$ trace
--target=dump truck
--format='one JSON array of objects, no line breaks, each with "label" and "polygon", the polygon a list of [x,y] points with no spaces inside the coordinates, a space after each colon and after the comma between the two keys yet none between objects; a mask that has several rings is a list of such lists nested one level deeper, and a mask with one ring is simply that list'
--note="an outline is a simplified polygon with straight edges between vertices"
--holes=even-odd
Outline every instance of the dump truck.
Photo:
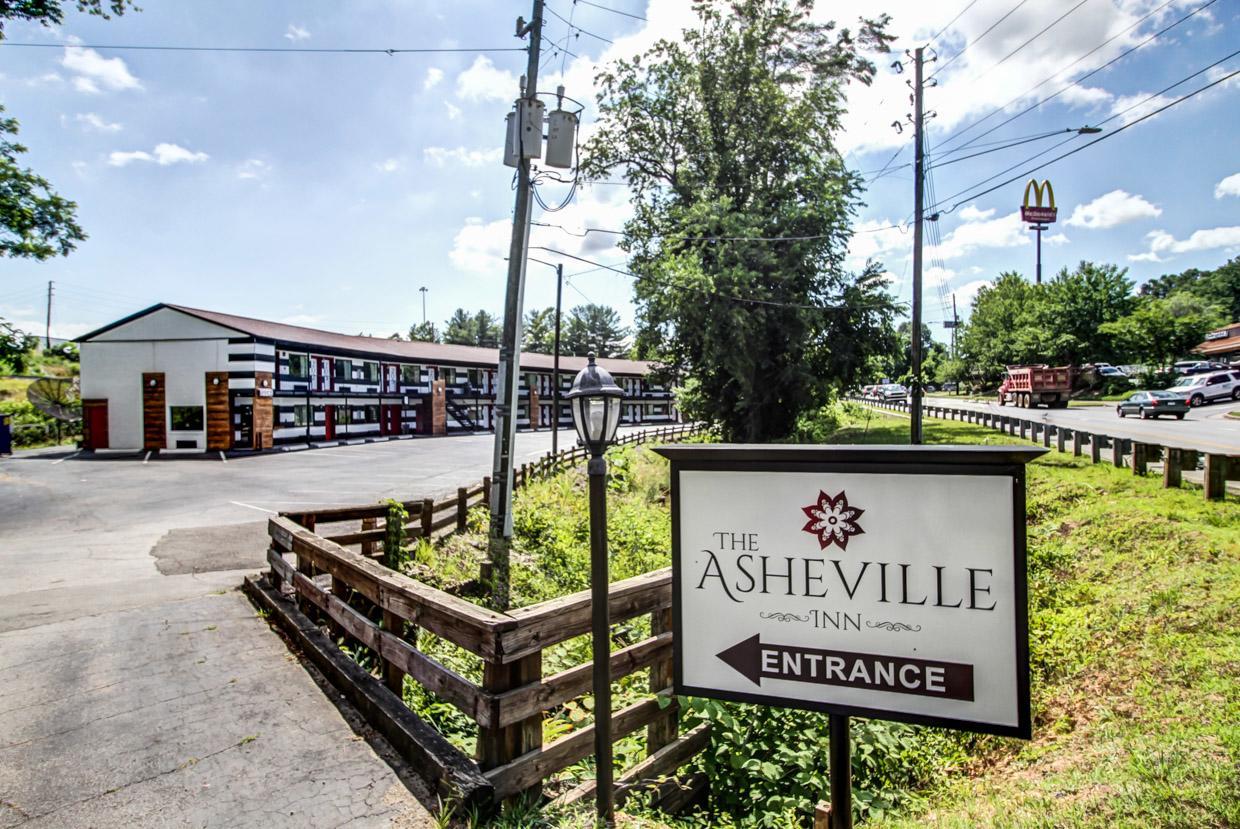
[{"label": "dump truck", "polygon": [[999,388],[997,402],[1002,406],[1008,403],[1025,408],[1032,408],[1044,403],[1048,408],[1066,408],[1072,391],[1075,369],[1071,366],[1052,367],[1044,365],[1022,365],[1008,366],[1006,376]]}]

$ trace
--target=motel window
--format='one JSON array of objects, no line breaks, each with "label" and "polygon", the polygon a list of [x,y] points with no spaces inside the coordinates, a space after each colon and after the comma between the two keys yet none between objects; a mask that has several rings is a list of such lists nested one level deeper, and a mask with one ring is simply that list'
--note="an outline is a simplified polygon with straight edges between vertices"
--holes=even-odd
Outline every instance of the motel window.
[{"label": "motel window", "polygon": [[472,368],[468,370],[468,380],[469,384],[476,388],[481,389],[483,385],[483,371],[480,369]]},{"label": "motel window", "polygon": [[202,406],[172,406],[170,409],[171,431],[202,431],[204,427],[204,411]]},{"label": "motel window", "polygon": [[352,380],[353,366],[352,361],[343,359],[336,359],[334,362],[334,375],[337,380]]},{"label": "motel window", "polygon": [[364,380],[370,383],[375,383],[379,382],[379,364],[376,362],[366,362],[362,363]]},{"label": "motel window", "polygon": [[422,367],[419,365],[401,365],[401,382],[406,385],[419,385],[422,380]]},{"label": "motel window", "polygon": [[444,380],[446,386],[453,386],[457,381],[457,371],[450,367],[441,367],[439,370],[439,377]]},{"label": "motel window", "polygon": [[363,423],[377,423],[379,419],[379,405],[366,405],[353,407],[353,421]]},{"label": "motel window", "polygon": [[349,408],[342,406],[337,406],[334,410],[334,420],[336,425],[348,425],[349,421]]},{"label": "motel window", "polygon": [[288,354],[288,372],[291,377],[296,378],[304,378],[308,377],[309,362],[308,355],[302,354]]},{"label": "motel window", "polygon": [[297,404],[293,406],[293,426],[298,427],[304,427],[310,425],[309,420],[309,407],[304,404]]}]

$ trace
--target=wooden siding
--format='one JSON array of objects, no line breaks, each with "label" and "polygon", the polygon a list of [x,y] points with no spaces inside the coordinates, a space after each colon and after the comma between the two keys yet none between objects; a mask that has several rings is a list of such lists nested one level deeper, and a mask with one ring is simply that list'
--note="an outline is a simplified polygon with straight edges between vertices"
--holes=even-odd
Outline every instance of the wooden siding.
[{"label": "wooden siding", "polygon": [[206,432],[207,450],[212,451],[222,451],[230,449],[232,443],[231,434],[229,400],[229,372],[207,372],[205,376],[206,400]]},{"label": "wooden siding", "polygon": [[255,395],[253,405],[253,449],[270,449],[273,444],[274,415],[273,410],[274,382],[272,372],[255,372]]},{"label": "wooden siding", "polygon": [[167,430],[167,413],[165,395],[165,373],[142,373],[143,406],[143,448],[148,451],[154,451],[166,448]]}]

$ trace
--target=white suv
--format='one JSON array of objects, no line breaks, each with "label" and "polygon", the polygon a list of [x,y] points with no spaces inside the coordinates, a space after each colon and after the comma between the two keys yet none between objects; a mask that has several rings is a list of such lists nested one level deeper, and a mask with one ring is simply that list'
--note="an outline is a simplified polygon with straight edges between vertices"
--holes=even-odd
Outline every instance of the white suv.
[{"label": "white suv", "polygon": [[1174,386],[1168,389],[1169,392],[1182,396],[1193,406],[1199,406],[1209,401],[1225,399],[1240,399],[1240,371],[1219,371],[1211,373],[1187,376]]}]

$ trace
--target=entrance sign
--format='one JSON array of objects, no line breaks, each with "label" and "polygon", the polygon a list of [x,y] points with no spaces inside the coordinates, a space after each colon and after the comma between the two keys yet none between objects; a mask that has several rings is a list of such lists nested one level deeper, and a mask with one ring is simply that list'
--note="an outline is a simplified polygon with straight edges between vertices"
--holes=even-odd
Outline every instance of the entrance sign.
[{"label": "entrance sign", "polygon": [[1030,721],[1025,545],[1025,465],[1046,450],[1031,447],[696,445],[658,448],[672,463],[674,681],[675,693],[886,719],[1028,738]]}]

